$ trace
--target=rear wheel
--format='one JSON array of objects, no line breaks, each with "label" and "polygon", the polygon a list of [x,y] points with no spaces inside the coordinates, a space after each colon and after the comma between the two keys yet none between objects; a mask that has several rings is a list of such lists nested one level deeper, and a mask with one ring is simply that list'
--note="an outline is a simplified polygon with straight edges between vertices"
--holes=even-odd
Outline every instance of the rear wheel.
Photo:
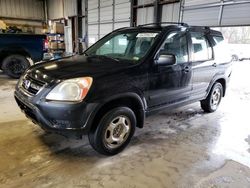
[{"label": "rear wheel", "polygon": [[104,115],[101,119],[96,129],[90,131],[89,135],[89,139],[90,143],[95,150],[100,153],[106,155],[114,155],[122,151],[129,143],[135,131],[136,123],[136,118],[134,113],[130,108],[126,107],[118,107],[111,110],[105,114]]},{"label": "rear wheel", "polygon": [[19,78],[30,65],[30,64],[27,58],[21,55],[11,55],[7,57],[3,60],[2,66],[2,70],[9,76],[13,78]]},{"label": "rear wheel", "polygon": [[221,84],[217,82],[213,85],[213,86],[209,94],[206,99],[201,101],[201,108],[206,112],[212,112],[216,111],[221,101],[221,99],[223,95],[223,88]]}]

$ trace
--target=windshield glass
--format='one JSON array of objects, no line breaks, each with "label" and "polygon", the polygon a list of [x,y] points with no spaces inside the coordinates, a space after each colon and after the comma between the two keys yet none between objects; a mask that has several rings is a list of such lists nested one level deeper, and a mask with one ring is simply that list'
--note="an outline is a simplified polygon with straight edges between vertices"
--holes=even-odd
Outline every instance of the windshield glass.
[{"label": "windshield glass", "polygon": [[85,53],[88,56],[104,56],[115,59],[121,59],[132,60],[136,62],[143,58],[149,50],[153,44],[159,32],[148,32],[128,31],[124,31],[118,33],[112,34],[102,39],[89,48]]}]

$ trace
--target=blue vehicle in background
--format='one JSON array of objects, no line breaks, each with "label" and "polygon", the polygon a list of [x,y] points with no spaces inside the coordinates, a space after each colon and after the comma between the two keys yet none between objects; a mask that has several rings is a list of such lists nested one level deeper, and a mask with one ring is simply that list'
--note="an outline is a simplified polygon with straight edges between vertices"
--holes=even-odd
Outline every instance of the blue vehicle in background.
[{"label": "blue vehicle in background", "polygon": [[43,55],[45,48],[46,35],[28,34],[16,34],[2,33],[4,34],[0,34],[0,68],[4,73],[13,78],[19,78],[25,70],[33,64],[33,62],[37,62],[42,60],[43,59]]}]

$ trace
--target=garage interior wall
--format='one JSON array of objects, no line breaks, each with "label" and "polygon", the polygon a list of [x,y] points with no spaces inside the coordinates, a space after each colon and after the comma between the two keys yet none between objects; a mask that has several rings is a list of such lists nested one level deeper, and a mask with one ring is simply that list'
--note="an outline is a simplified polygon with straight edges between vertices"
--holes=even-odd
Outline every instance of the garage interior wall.
[{"label": "garage interior wall", "polygon": [[[70,53],[74,52],[76,44],[77,46],[78,44],[78,38],[73,41],[73,37],[71,36],[78,36],[76,30],[77,26],[75,26],[76,24],[76,19],[78,14],[77,9],[77,0],[47,0],[48,14],[48,19],[50,20],[67,22],[64,29],[64,35],[66,52]],[[81,1],[84,3],[85,5],[85,1]],[[76,28],[73,29],[73,27],[76,27]]]},{"label": "garage interior wall", "polygon": [[63,9],[64,8],[63,5],[63,0],[49,0],[47,1],[48,15],[48,19],[51,20],[57,19],[64,18]]},{"label": "garage interior wall", "polygon": [[137,4],[134,4],[134,8],[136,8],[136,25],[140,25],[150,23],[157,22],[178,22],[179,18],[180,8],[180,1],[176,0],[177,1],[171,0],[164,1],[158,0],[138,0]]},{"label": "garage interior wall", "polygon": [[250,0],[208,0],[210,1],[204,0],[184,0],[182,8],[182,21],[190,24],[191,25],[195,25],[218,26],[237,26],[250,25]]},{"label": "garage interior wall", "polygon": [[44,6],[43,1],[39,0],[0,0],[0,19],[3,20],[6,24],[10,26],[15,25],[23,29],[24,33],[30,30],[33,32],[37,33],[41,33],[42,29],[42,24],[45,20],[44,11]]},{"label": "garage interior wall", "polygon": [[153,7],[138,8],[137,11],[137,26],[140,25],[146,24],[149,23],[153,23],[154,21],[154,7],[152,6]]},{"label": "garage interior wall", "polygon": [[90,0],[92,1],[87,1],[87,6],[88,28],[88,40],[89,46],[96,42],[96,41],[115,29],[123,27],[127,27],[130,26],[131,7],[131,3],[130,0]]},{"label": "garage interior wall", "polygon": [[137,17],[136,15],[136,24],[137,26],[140,25],[148,23],[150,23],[154,22],[154,7],[153,5],[155,1],[151,0],[138,0],[137,5],[135,1],[134,7],[135,6],[137,6],[140,8],[137,8],[136,13]]},{"label": "garage interior wall", "polygon": [[52,20],[59,19],[64,19],[62,18],[68,19],[68,17],[77,16],[77,0],[47,0],[48,12],[48,19]]},{"label": "garage interior wall", "polygon": [[180,7],[180,3],[173,3],[169,4],[166,4],[162,6],[162,12],[161,21],[164,22],[178,22],[179,20]]}]

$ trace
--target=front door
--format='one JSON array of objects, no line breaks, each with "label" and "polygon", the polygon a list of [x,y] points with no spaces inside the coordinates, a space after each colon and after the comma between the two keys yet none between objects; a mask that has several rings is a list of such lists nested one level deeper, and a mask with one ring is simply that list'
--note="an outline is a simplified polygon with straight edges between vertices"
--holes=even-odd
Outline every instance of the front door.
[{"label": "front door", "polygon": [[191,80],[192,74],[191,63],[189,62],[188,43],[188,36],[186,31],[182,31],[178,29],[167,34],[163,43],[156,57],[162,54],[171,54],[176,56],[176,63],[172,65],[157,65],[156,61],[154,67],[150,70],[149,77],[148,106],[151,108],[163,106],[168,106],[182,102],[188,100],[192,87]]}]

